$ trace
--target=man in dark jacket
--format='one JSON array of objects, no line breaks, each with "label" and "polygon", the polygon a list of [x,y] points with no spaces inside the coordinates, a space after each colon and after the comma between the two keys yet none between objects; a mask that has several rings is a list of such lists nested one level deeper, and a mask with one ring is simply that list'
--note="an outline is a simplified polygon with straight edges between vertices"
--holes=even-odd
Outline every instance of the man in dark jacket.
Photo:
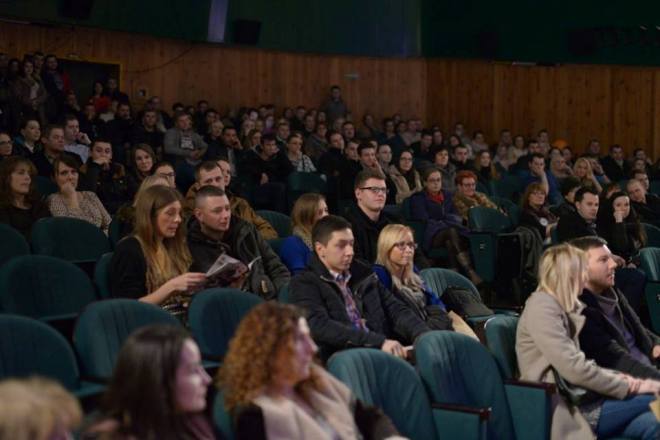
[{"label": "man in dark jacket", "polygon": [[212,186],[204,186],[197,193],[195,200],[194,218],[189,226],[188,243],[193,259],[191,270],[197,272],[206,272],[221,254],[226,253],[247,265],[253,262],[252,266],[245,279],[240,280],[232,287],[241,287],[266,299],[274,299],[282,287],[290,281],[290,273],[267,243],[259,234],[253,225],[236,217],[232,218],[229,200],[222,189]]},{"label": "man in dark jacket", "polygon": [[357,347],[379,348],[398,357],[407,357],[407,351],[401,344],[412,344],[419,335],[430,330],[428,326],[381,284],[370,266],[353,259],[353,235],[349,223],[341,217],[327,216],[317,222],[312,231],[314,250],[306,269],[293,278],[290,289],[290,296],[293,303],[305,309],[312,335],[319,348],[321,357],[325,359],[338,350]]},{"label": "man in dark jacket", "polygon": [[604,172],[611,181],[616,182],[628,178],[630,174],[630,164],[625,160],[623,148],[619,145],[614,144],[610,148],[610,154],[600,160]]},{"label": "man in dark jacket", "polygon": [[597,217],[599,206],[599,197],[597,192],[591,188],[583,187],[576,192],[574,199],[575,211],[571,212],[569,211],[560,217],[557,227],[557,233],[559,241],[562,242],[576,238],[586,236],[597,236],[595,221]]},{"label": "man in dark jacket", "polygon": [[614,277],[616,264],[604,240],[597,237],[583,237],[570,243],[587,252],[588,264],[588,279],[580,299],[586,306],[582,313],[587,318],[580,334],[580,346],[587,356],[594,359],[600,366],[620,371],[638,377],[660,380],[660,338],[644,327],[623,294],[614,286]]}]

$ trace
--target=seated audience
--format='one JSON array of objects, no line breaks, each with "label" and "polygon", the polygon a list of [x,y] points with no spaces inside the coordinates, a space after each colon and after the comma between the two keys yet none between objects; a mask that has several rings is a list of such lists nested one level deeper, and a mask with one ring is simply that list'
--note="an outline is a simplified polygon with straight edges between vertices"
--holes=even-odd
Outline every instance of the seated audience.
[{"label": "seated audience", "polygon": [[203,366],[199,348],[190,335],[179,326],[151,325],[136,330],[127,338],[118,354],[113,375],[102,399],[100,418],[85,432],[85,438],[140,439],[184,439],[211,440],[216,438],[206,401],[207,389],[211,381]]},{"label": "seated audience", "polygon": [[559,193],[559,186],[554,176],[545,170],[545,160],[542,154],[538,153],[534,153],[530,155],[529,170],[523,174],[523,188],[534,182],[538,182],[542,184],[548,195],[548,199],[550,203],[555,204],[561,202],[561,197]]},{"label": "seated audience", "polygon": [[[449,193],[453,193],[456,189],[455,184],[455,180],[457,169],[455,165],[450,160],[449,149],[445,146],[441,146],[434,152],[434,159],[433,163],[436,169],[440,171],[442,176],[442,188]],[[422,172],[425,170],[419,170]]]},{"label": "seated audience", "polygon": [[289,282],[290,278],[289,272],[268,244],[257,232],[253,225],[239,218],[232,216],[229,200],[223,190],[214,186],[205,186],[198,191],[195,200],[194,216],[196,221],[191,222],[188,234],[188,245],[193,258],[192,270],[207,271],[221,254],[227,254],[241,261],[246,265],[251,264],[250,270],[231,287],[244,289],[267,299],[274,299],[281,288]]},{"label": "seated audience", "polygon": [[597,237],[583,237],[569,242],[573,245],[586,252],[588,277],[579,300],[586,305],[582,313],[587,319],[580,334],[580,344],[588,358],[593,359],[602,367],[620,371],[633,376],[660,380],[660,338],[642,325],[637,315],[624,296],[614,285],[616,264],[605,240]]},{"label": "seated audience", "polygon": [[267,134],[262,137],[262,144],[255,149],[247,151],[244,158],[243,169],[245,173],[251,177],[252,182],[256,187],[254,193],[254,202],[257,207],[284,212],[286,204],[286,184],[288,176],[295,169],[283,151],[279,151],[274,134]]},{"label": "seated audience", "polygon": [[168,186],[172,188],[176,188],[176,174],[174,168],[170,163],[166,162],[160,162],[153,167],[153,175],[158,176],[164,178],[168,182]]},{"label": "seated audience", "polygon": [[642,182],[635,179],[630,179],[627,184],[627,191],[630,197],[634,209],[639,216],[641,221],[645,223],[650,223],[660,227],[660,197],[654,194],[647,193]]},{"label": "seated audience", "polygon": [[376,154],[377,149],[375,143],[371,142],[362,142],[358,147],[358,153],[360,165],[362,170],[370,169],[379,172],[384,177],[387,189],[386,204],[396,204],[396,185],[390,177],[388,172],[382,168]]},{"label": "seated audience", "polygon": [[310,439],[399,438],[393,424],[379,409],[365,405],[341,382],[328,373],[314,361],[317,348],[302,310],[290,305],[267,302],[254,307],[241,321],[229,345],[229,349],[218,376],[226,407],[235,422],[235,437],[239,440],[291,439],[295,438]]},{"label": "seated audience", "polygon": [[593,170],[591,161],[587,158],[582,158],[576,159],[573,169],[573,173],[576,178],[580,179],[581,186],[593,188],[599,195],[602,191],[602,187],[599,182],[595,175]]},{"label": "seated audience", "polygon": [[551,156],[550,161],[550,172],[554,177],[560,186],[566,178],[573,176],[574,172],[568,164],[567,166],[566,160],[562,155],[560,150],[555,149],[552,151],[557,151],[557,154]]},{"label": "seated audience", "polygon": [[103,129],[103,137],[111,143],[113,150],[113,155],[116,162],[125,163],[127,162],[130,151],[133,128],[135,124],[131,116],[131,112],[130,105],[125,102],[118,102],[114,119],[108,122]]},{"label": "seated audience", "polygon": [[487,187],[492,180],[500,180],[500,174],[491,158],[491,152],[487,149],[476,152],[474,163],[475,172],[478,178],[478,181]]},{"label": "seated audience", "polygon": [[116,221],[119,223],[119,238],[122,238],[133,233],[135,222],[135,208],[138,196],[148,188],[155,185],[169,186],[167,179],[156,175],[152,175],[146,177],[142,182],[135,195],[131,200],[119,207],[116,214],[113,218],[113,222]]},{"label": "seated audience", "polygon": [[55,159],[65,156],[71,157],[77,162],[79,167],[82,163],[78,155],[64,151],[64,131],[62,126],[54,125],[49,125],[42,132],[42,140],[43,149],[39,151],[33,156],[32,160],[38,172],[38,175],[49,178],[53,175],[53,163]]},{"label": "seated audience", "polygon": [[1,162],[14,155],[13,142],[9,133],[0,130],[0,162]]},{"label": "seated audience", "polygon": [[24,157],[30,159],[32,159],[35,154],[42,149],[40,141],[41,139],[41,126],[38,120],[34,119],[26,119],[21,123],[20,130],[20,134],[14,138],[13,152],[12,154]]},{"label": "seated audience", "polygon": [[400,204],[413,194],[422,190],[423,188],[420,175],[413,165],[414,158],[411,150],[403,150],[398,159],[396,165],[390,165],[388,173],[391,179],[394,183],[396,187],[396,196],[395,198],[396,204]]},{"label": "seated audience", "polygon": [[380,168],[389,175],[389,171],[392,164],[393,155],[392,150],[390,146],[386,144],[379,144],[376,150],[376,155]]},{"label": "seated audience", "polygon": [[80,424],[82,417],[82,411],[78,400],[61,385],[50,379],[35,377],[21,379],[15,378],[0,381],[0,437],[4,439],[21,440],[53,440],[73,438],[73,430]]},{"label": "seated audience", "polygon": [[363,170],[364,168],[360,160],[359,151],[359,142],[356,140],[353,140],[346,142],[343,152],[344,159],[342,163],[338,179],[339,181],[339,197],[343,200],[353,200],[354,187],[353,184],[359,172]]},{"label": "seated audience", "polygon": [[163,140],[165,156],[174,160],[175,169],[177,174],[176,178],[177,186],[185,192],[193,182],[193,168],[200,163],[208,147],[200,135],[193,130],[191,116],[185,113],[177,113],[174,118],[175,126],[166,132]]},{"label": "seated audience", "polygon": [[306,137],[303,150],[310,158],[315,165],[320,169],[320,159],[328,150],[328,142],[327,135],[328,131],[326,123],[317,123],[316,127],[310,135]]},{"label": "seated audience", "polygon": [[468,219],[468,212],[471,208],[479,206],[499,210],[498,206],[488,198],[486,194],[476,191],[477,177],[474,172],[467,170],[462,170],[457,173],[455,178],[456,190],[453,199],[454,206],[457,212],[463,219],[466,224]]},{"label": "seated audience", "polygon": [[433,134],[430,130],[425,130],[421,133],[419,141],[412,143],[409,148],[412,150],[416,158],[421,160],[425,160],[431,162],[433,158],[433,153],[432,149],[433,141]]},{"label": "seated audience", "polygon": [[50,216],[50,212],[47,206],[41,199],[37,191],[35,178],[36,174],[36,169],[29,159],[21,157],[11,157],[0,162],[0,223],[8,224],[22,234],[29,242],[32,226],[38,219]]},{"label": "seated audience", "polygon": [[591,391],[597,395],[593,400],[575,405],[560,396],[553,400],[551,439],[584,438],[619,436],[648,439],[653,439],[660,431],[660,425],[649,410],[648,403],[654,400],[654,396],[642,394],[660,392],[660,382],[647,379],[641,379],[599,367],[593,360],[588,360],[580,347],[579,335],[584,319],[580,314],[584,306],[577,300],[584,287],[587,264],[584,252],[568,244],[563,244],[546,249],[540,263],[538,288],[528,300],[519,321],[516,338],[516,353],[522,380],[556,382],[555,374],[573,385]]},{"label": "seated audience", "polygon": [[597,193],[594,189],[587,187],[582,187],[575,192],[574,201],[575,210],[571,211],[567,211],[560,216],[557,226],[558,241],[562,242],[584,236],[597,235],[595,222],[597,217],[600,201]]},{"label": "seated audience", "polygon": [[544,187],[540,183],[536,182],[529,185],[526,189],[522,199],[522,211],[520,216],[519,225],[538,231],[541,241],[545,244],[550,244],[552,231],[557,227],[557,218],[548,208],[546,202],[546,192]]},{"label": "seated audience", "polygon": [[132,235],[121,240],[117,245],[109,266],[110,291],[113,297],[121,297],[132,298],[160,306],[183,321],[191,295],[203,288],[207,281],[205,274],[188,271],[192,260],[186,241],[186,234],[182,216],[182,198],[176,190],[165,186],[157,185],[145,190],[137,197],[135,209],[135,227]]},{"label": "seated audience", "polygon": [[314,245],[314,252],[305,271],[292,278],[290,289],[291,301],[306,311],[312,336],[319,347],[321,359],[327,359],[334,351],[355,347],[365,347],[378,348],[399,357],[406,357],[406,350],[402,344],[410,344],[421,334],[431,329],[381,284],[373,274],[371,266],[354,258],[353,246],[354,240],[350,224],[339,216],[327,216],[317,222],[312,231],[312,241]]},{"label": "seated audience", "polygon": [[100,139],[96,139],[92,144],[90,157],[87,163],[80,168],[81,178],[80,187],[95,192],[109,213],[114,214],[121,205],[130,199],[129,196],[125,169],[123,165],[113,161],[113,149],[110,143]]},{"label": "seated audience", "polygon": [[291,213],[293,230],[292,231],[292,236],[286,238],[282,244],[279,251],[279,255],[282,261],[293,275],[298,273],[305,269],[309,258],[313,251],[313,247],[311,239],[311,231],[316,222],[322,218],[328,215],[328,208],[324,196],[316,193],[308,193],[300,196],[296,201]]},{"label": "seated audience", "polygon": [[414,241],[412,230],[407,226],[399,224],[392,224],[387,226],[382,230],[378,240],[378,254],[374,271],[383,285],[422,319],[433,330],[455,330],[477,339],[476,335],[462,318],[453,312],[448,312],[439,295],[429,290],[415,268],[413,262],[415,251],[417,245]]},{"label": "seated audience", "polygon": [[627,179],[630,174],[630,164],[625,160],[623,148],[619,145],[615,144],[609,148],[609,155],[600,160],[605,175],[612,181],[617,182],[624,179]]},{"label": "seated audience", "polygon": [[126,177],[127,187],[127,197],[132,200],[142,182],[146,177],[151,175],[155,164],[156,164],[156,156],[154,150],[147,143],[142,143],[135,146],[132,150],[130,156],[130,161]]},{"label": "seated audience", "polygon": [[622,192],[616,192],[609,198],[604,200],[602,205],[599,209],[597,220],[597,228],[599,236],[603,238],[609,244],[611,251],[625,260],[628,267],[639,265],[639,250],[646,245],[646,235],[641,225],[638,217],[635,211],[631,206],[629,196]]},{"label": "seated audience", "polygon": [[69,217],[84,220],[98,227],[107,235],[111,217],[97,196],[94,192],[77,190],[79,178],[79,166],[76,160],[68,156],[63,156],[54,160],[53,165],[54,172],[52,177],[60,190],[56,193],[52,194],[47,198],[46,202],[53,217]]},{"label": "seated audience", "polygon": [[455,166],[457,171],[466,170],[473,170],[473,165],[469,158],[470,156],[469,148],[465,145],[459,143],[453,147],[451,161]]},{"label": "seated audience", "polygon": [[439,247],[447,248],[449,256],[449,268],[458,271],[460,266],[474,284],[478,286],[483,282],[481,278],[474,269],[470,258],[469,245],[466,237],[469,231],[462,224],[462,219],[456,212],[451,194],[442,189],[442,181],[441,172],[435,168],[428,168],[423,172],[424,191],[415,194],[410,198],[411,215],[414,220],[425,222],[424,249],[428,250]]},{"label": "seated audience", "polygon": [[320,172],[329,177],[338,178],[343,168],[345,159],[343,152],[345,144],[341,133],[335,132],[331,132],[328,136],[329,141],[327,151],[320,154],[318,161],[318,168]]},{"label": "seated audience", "polygon": [[158,129],[158,113],[152,109],[146,109],[141,116],[141,122],[134,124],[130,139],[132,145],[146,144],[155,152],[163,153],[164,133]]},{"label": "seated audience", "polygon": [[636,170],[631,173],[631,179],[635,179],[641,182],[644,189],[647,193],[649,192],[650,188],[650,181],[648,173],[645,171],[640,170]]},{"label": "seated audience", "polygon": [[90,153],[91,140],[87,134],[80,131],[80,127],[77,115],[69,114],[64,117],[64,125],[63,129],[64,135],[64,150],[70,153],[77,155],[82,163],[86,163]]},{"label": "seated audience", "polygon": [[303,139],[301,133],[295,132],[288,137],[286,145],[286,155],[289,160],[290,161],[294,171],[299,172],[305,172],[314,173],[317,171],[311,159],[302,152]]}]

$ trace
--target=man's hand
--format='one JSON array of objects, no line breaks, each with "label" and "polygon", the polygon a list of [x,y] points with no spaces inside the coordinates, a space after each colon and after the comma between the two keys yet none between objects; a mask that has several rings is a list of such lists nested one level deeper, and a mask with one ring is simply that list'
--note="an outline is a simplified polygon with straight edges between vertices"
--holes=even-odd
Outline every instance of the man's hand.
[{"label": "man's hand", "polygon": [[660,345],[657,345],[653,347],[652,351],[652,355],[653,359],[660,359]]},{"label": "man's hand", "polygon": [[613,254],[612,257],[619,268],[620,267],[624,267],[626,263],[624,259],[622,257]]},{"label": "man's hand", "polygon": [[381,350],[385,352],[393,355],[400,358],[405,359],[406,357],[406,350],[398,341],[394,340],[386,339],[381,348]]},{"label": "man's hand", "polygon": [[202,154],[202,150],[193,150],[191,153],[191,158],[196,160],[201,158]]},{"label": "man's hand", "polygon": [[77,136],[77,141],[85,145],[90,145],[91,143],[91,141],[87,134],[82,132],[79,132]]}]

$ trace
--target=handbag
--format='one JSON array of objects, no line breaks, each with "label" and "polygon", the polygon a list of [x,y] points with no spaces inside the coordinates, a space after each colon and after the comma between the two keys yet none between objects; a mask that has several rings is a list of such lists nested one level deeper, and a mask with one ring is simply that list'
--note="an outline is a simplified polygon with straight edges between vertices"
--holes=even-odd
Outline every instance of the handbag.
[{"label": "handbag", "polygon": [[601,398],[599,394],[581,387],[572,384],[564,379],[554,367],[551,367],[552,372],[559,394],[570,404],[574,406],[580,406],[594,402]]}]

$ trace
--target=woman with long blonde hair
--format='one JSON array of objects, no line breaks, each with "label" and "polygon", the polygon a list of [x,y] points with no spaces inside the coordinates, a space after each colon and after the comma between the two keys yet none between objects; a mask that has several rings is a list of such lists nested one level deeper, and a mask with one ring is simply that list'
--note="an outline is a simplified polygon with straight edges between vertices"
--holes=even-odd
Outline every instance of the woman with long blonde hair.
[{"label": "woman with long blonde hair", "polygon": [[516,340],[516,351],[521,380],[556,382],[561,378],[576,387],[588,390],[590,395],[580,400],[570,399],[565,387],[559,386],[561,398],[553,399],[553,414],[551,432],[551,439],[582,438],[621,436],[629,438],[655,439],[660,431],[660,426],[647,406],[654,398],[640,394],[660,392],[660,382],[635,378],[628,375],[599,367],[593,360],[588,360],[579,345],[579,334],[584,324],[585,317],[581,313],[584,306],[578,299],[583,289],[587,275],[587,262],[585,252],[567,243],[548,248],[541,258],[539,266],[539,282],[537,290],[528,299],[518,325]]},{"label": "woman with long blonde hair", "polygon": [[318,440],[372,438],[375,432],[384,438],[397,434],[392,422],[379,410],[362,404],[345,385],[329,374],[313,360],[318,347],[311,338],[307,322],[299,308],[274,302],[267,302],[254,307],[240,323],[229,345],[229,349],[218,375],[218,386],[222,389],[226,408],[232,414],[235,421],[235,435],[238,440],[313,438]]},{"label": "woman with long blonde hair", "polygon": [[206,280],[205,274],[188,272],[192,259],[186,243],[186,232],[182,220],[182,196],[174,189],[157,184],[139,193],[135,203],[135,226],[133,234],[119,242],[110,264],[110,289],[113,296],[134,298],[146,302],[159,305],[176,316],[183,319],[190,294],[202,288]]},{"label": "woman with long blonde hair", "polygon": [[417,245],[414,241],[413,231],[407,225],[397,224],[391,224],[384,227],[378,238],[376,263],[373,268],[380,280],[398,299],[402,301],[434,330],[455,330],[477,339],[476,335],[462,318],[453,312],[449,312],[437,293],[431,292],[418,274],[413,262]]},{"label": "woman with long blonde hair", "polygon": [[279,251],[279,255],[282,261],[293,275],[301,271],[306,267],[308,259],[312,252],[311,231],[316,222],[322,218],[328,215],[328,209],[325,198],[322,194],[314,193],[307,193],[300,196],[296,201],[291,213],[293,229],[292,236],[286,238],[283,243]]},{"label": "woman with long blonde hair", "polygon": [[599,193],[603,192],[602,191],[602,187],[599,182],[594,173],[591,161],[587,158],[582,157],[576,160],[573,169],[574,174],[580,181],[582,186],[593,188],[595,190]]}]

